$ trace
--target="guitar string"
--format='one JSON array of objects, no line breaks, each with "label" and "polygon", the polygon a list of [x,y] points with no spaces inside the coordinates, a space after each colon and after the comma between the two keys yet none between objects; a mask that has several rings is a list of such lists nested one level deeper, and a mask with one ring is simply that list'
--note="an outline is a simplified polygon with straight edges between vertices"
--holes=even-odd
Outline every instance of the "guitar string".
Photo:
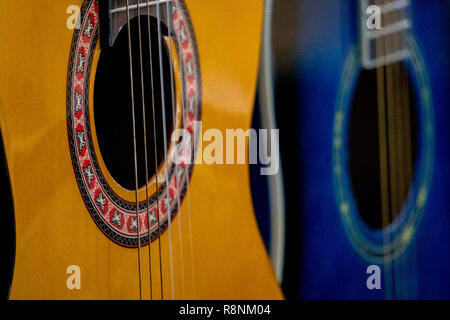
[{"label": "guitar string", "polygon": [[[380,168],[380,178],[381,200],[381,204],[383,239],[383,245],[386,246],[385,233],[384,228],[388,224],[389,198],[388,166],[387,161],[387,144],[386,113],[386,109],[384,95],[385,87],[384,78],[384,67],[379,67],[377,71],[378,101],[378,116],[379,118],[378,123],[380,139],[379,138]],[[386,298],[390,300],[390,276],[388,270],[388,259],[386,255],[384,255],[385,273],[385,290]]]},{"label": "guitar string", "polygon": [[[392,117],[395,106],[392,99],[392,71],[391,66],[385,64],[383,68],[384,72],[384,81],[385,85],[384,90],[385,107],[386,109],[387,149],[389,196],[389,209],[386,223],[384,226],[386,235],[387,232],[388,253],[386,258],[389,266],[390,288],[391,292],[390,293],[392,299],[396,299],[395,262],[393,258],[393,241],[392,236],[388,233],[387,229],[393,221],[393,216],[396,209],[397,197],[396,199],[395,185],[396,181],[395,176],[396,167],[395,169],[396,150],[392,146],[395,136],[395,129],[391,129],[394,122]],[[382,40],[383,56],[386,56],[387,50],[390,43],[385,36]],[[385,15],[382,16],[383,24],[386,24]],[[385,5],[386,1],[382,0],[382,5]]]},{"label": "guitar string", "polygon": [[[149,42],[149,50],[150,70],[152,101],[153,125],[154,148],[155,166],[156,201],[157,210],[156,212],[157,216],[158,230],[158,239],[159,261],[160,280],[161,300],[164,300],[163,281],[162,261],[161,236],[160,238],[161,232],[160,209],[159,202],[160,201],[159,194],[158,164],[157,154],[158,146],[157,148],[156,129],[156,121],[155,100],[154,96],[155,91],[154,86],[153,56],[152,44],[150,12],[150,4],[148,0],[147,1],[147,22]],[[149,251],[150,247],[151,240],[149,240]],[[150,228],[149,230],[149,238],[150,236]]]},{"label": "guitar string", "polygon": [[129,0],[126,1],[127,21],[128,41],[130,72],[131,98],[132,115],[133,129],[133,139],[134,155],[135,183],[136,213],[136,217],[138,232],[138,257],[139,291],[139,296],[142,301],[142,286],[141,261],[141,256],[140,249],[141,245],[140,230],[139,207],[138,198],[138,175],[137,156],[136,133],[135,106],[134,93],[133,68],[131,38],[130,12],[129,9]]},{"label": "guitar string", "polygon": [[[192,234],[192,227],[190,201],[190,177],[188,172],[186,176],[186,185],[187,209],[187,213],[189,241],[190,254],[191,272],[192,289],[193,299],[197,298],[196,297],[195,279],[194,254]],[[179,60],[180,76],[183,80],[184,69],[181,67],[183,66],[182,61],[183,58],[181,49],[182,45],[179,32],[175,32],[179,49],[178,56]],[[185,112],[186,104],[184,97],[183,96],[182,103],[182,123],[186,123],[186,116]],[[178,0],[174,4],[177,11],[182,9],[179,9]],[[193,154],[195,158],[195,149],[191,150],[192,153],[190,161],[194,160],[192,156]],[[195,146],[195,138],[191,137],[194,141]],[[195,128],[194,133],[195,135]]]},{"label": "guitar string", "polygon": [[157,19],[158,41],[159,60],[161,89],[161,105],[162,113],[164,145],[164,151],[165,185],[166,188],[165,193],[166,193],[165,198],[164,205],[166,212],[168,221],[169,251],[169,256],[171,288],[171,296],[173,301],[175,299],[174,286],[174,268],[173,263],[172,240],[172,236],[170,198],[170,189],[169,180],[167,142],[166,124],[165,101],[164,74],[162,56],[162,38],[161,23],[160,0],[157,0],[156,5]]},{"label": "guitar string", "polygon": [[[384,91],[387,101],[387,132],[394,135],[389,142],[389,163],[390,161],[389,169],[394,171],[389,174],[390,178],[389,188],[391,195],[390,216],[388,223],[392,223],[403,207],[401,201],[408,194],[408,187],[407,183],[412,175],[412,166],[411,135],[409,109],[411,106],[409,99],[409,86],[407,72],[403,70],[400,63],[396,63],[383,67],[385,80],[387,85]],[[405,268],[407,267],[412,264],[403,262],[401,264],[393,259],[390,259],[391,270],[389,275],[392,279],[393,292],[391,298],[398,298],[402,299],[407,298],[408,291],[405,286],[407,277]],[[395,36],[390,39],[383,39],[384,46],[383,47],[385,54],[388,47],[397,48],[401,43],[401,39]],[[409,261],[416,260],[415,255],[415,248],[412,248],[410,254],[406,257]],[[393,239],[390,237],[390,247],[392,248]],[[406,267],[401,267],[404,263]],[[394,253],[390,253],[391,257]]]},{"label": "guitar string", "polygon": [[[141,256],[140,252],[141,242],[141,231],[138,204],[138,179],[137,158],[136,135],[136,127],[134,107],[134,85],[131,41],[130,22],[130,8],[129,1],[127,0],[128,39],[129,45],[131,89],[133,124],[133,131],[135,166],[136,198],[137,209],[138,239],[138,256],[140,297],[142,300],[141,267]],[[146,181],[148,181],[148,168],[147,161],[148,155],[147,150],[145,112],[145,101],[143,79],[142,37],[141,32],[141,22],[139,17],[138,22],[140,58],[142,99],[143,115],[145,159]],[[161,49],[162,45],[161,28],[160,1],[156,1],[158,25],[158,43],[160,54],[160,65],[161,87],[162,96],[164,94],[164,77],[162,67]],[[147,214],[149,221],[149,258],[150,280],[150,296],[152,299],[152,285],[150,223],[148,184],[146,184]],[[158,232],[160,256],[161,296],[163,300],[163,284],[161,246],[160,231],[159,202],[159,198],[157,202],[158,218]],[[187,177],[187,184],[189,227],[189,231],[191,246],[191,262],[193,267],[192,232],[190,214],[190,204],[189,177]],[[169,241],[171,264],[171,272],[172,298],[174,298],[173,281],[173,270],[171,236],[171,216],[169,211],[168,219],[169,221]],[[174,90],[174,80],[171,75],[172,114],[173,113],[174,127],[175,129],[176,121]],[[179,225],[180,243],[180,258],[182,262],[183,294],[184,296],[184,277],[181,222]],[[173,25],[173,17],[169,11],[169,5],[167,5],[167,22],[169,30],[169,38],[171,35],[171,22]],[[167,139],[166,130],[164,130],[165,168],[167,173]],[[151,41],[149,41],[151,78],[152,93],[154,88],[151,52]],[[148,0],[147,1],[147,11],[149,39],[151,40],[150,21],[150,5]],[[170,74],[173,75],[172,50],[172,42],[169,41],[170,70]],[[154,134],[156,130],[154,95],[152,98]],[[166,198],[170,198],[170,190],[168,182],[168,173],[166,176]],[[163,110],[163,126],[166,127],[165,106],[164,98],[162,98]],[[178,212],[180,219],[180,201],[178,192],[177,196]],[[137,10],[140,17],[140,0],[138,0]],[[158,176],[156,173],[156,188],[158,188]],[[155,159],[157,152],[157,146],[155,140]],[[179,154],[175,153],[176,162]],[[155,161],[156,170],[157,172],[157,161]],[[176,181],[176,186],[178,189],[178,181]],[[156,140],[156,133],[153,138]],[[185,116],[183,112],[183,122]],[[194,273],[192,267],[192,275]],[[167,211],[171,208],[166,208]],[[169,14],[171,18],[169,21]],[[183,104],[185,103],[183,98]]]},{"label": "guitar string", "polygon": [[[174,155],[175,153],[175,161],[174,165],[175,171],[175,189],[177,193],[177,205],[178,227],[179,247],[181,275],[182,293],[182,297],[185,297],[185,288],[184,261],[183,248],[182,225],[182,218],[180,212],[181,208],[180,203],[180,194],[178,176],[178,171],[179,167],[178,160],[178,151],[175,143]],[[172,37],[173,15],[173,9],[172,4],[174,2],[170,1],[166,3],[167,24],[168,28],[169,50],[169,56],[171,91],[172,112],[173,126],[173,131],[175,134],[177,117],[176,108],[176,104],[174,90],[174,75],[173,71],[172,50]]]},{"label": "guitar string", "polygon": [[150,296],[150,300],[153,300],[152,281],[152,273],[151,250],[151,232],[150,234],[151,222],[149,208],[149,198],[148,183],[149,179],[148,166],[147,141],[146,117],[145,104],[145,96],[144,83],[143,66],[142,43],[141,21],[140,12],[140,0],[138,0],[137,3],[138,30],[139,45],[140,63],[140,75],[141,85],[142,107],[143,126],[144,148],[145,177],[146,204],[146,208],[148,223],[148,237],[149,241],[148,245],[149,249],[149,274]]},{"label": "guitar string", "polygon": [[[380,178],[382,218],[382,224],[383,246],[389,245],[386,241],[386,228],[389,224],[390,199],[391,197],[389,192],[390,188],[389,181],[389,163],[388,140],[387,115],[386,87],[385,74],[385,67],[381,66],[377,70],[378,109],[379,119],[378,123],[380,139],[379,138],[380,158]],[[392,281],[388,254],[383,252],[383,256],[385,271],[385,298],[389,300],[392,298]],[[385,55],[385,44],[384,39],[377,39],[375,43],[377,48],[376,57],[380,54],[384,57]],[[382,22],[384,25],[384,16],[381,16]],[[382,0],[376,2],[376,4],[380,5]]]},{"label": "guitar string", "polygon": [[[403,105],[399,99],[399,92],[401,89],[399,86],[399,75],[400,61],[386,66],[386,75],[388,84],[387,88],[388,112],[388,126],[389,134],[393,133],[389,143],[390,152],[389,152],[392,171],[390,176],[391,188],[391,212],[390,223],[392,223],[402,208],[403,192],[403,188],[405,183],[403,174],[401,167],[404,163],[403,159],[404,151],[399,144],[403,142],[402,115],[401,117]],[[395,259],[391,259],[393,286],[394,290],[393,299],[403,298],[402,280],[399,276],[399,268],[398,263]],[[398,44],[398,37],[385,38],[385,50],[395,49]],[[392,248],[393,237],[390,238]]]}]

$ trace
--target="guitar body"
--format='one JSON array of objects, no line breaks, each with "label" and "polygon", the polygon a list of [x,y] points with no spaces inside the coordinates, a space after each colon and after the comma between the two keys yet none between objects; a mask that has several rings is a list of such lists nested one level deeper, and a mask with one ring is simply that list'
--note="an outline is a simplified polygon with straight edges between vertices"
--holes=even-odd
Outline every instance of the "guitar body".
[{"label": "guitar body", "polygon": [[[450,179],[449,126],[449,105],[448,66],[449,47],[447,43],[449,26],[447,16],[449,8],[448,1],[410,1],[412,26],[410,44],[413,56],[403,62],[410,75],[417,106],[418,128],[418,149],[413,181],[402,211],[396,221],[384,230],[370,228],[359,215],[349,171],[349,128],[352,98],[355,94],[358,78],[362,71],[358,22],[359,8],[357,1],[302,1],[299,20],[297,82],[298,100],[299,172],[298,189],[289,193],[299,202],[300,216],[297,226],[300,252],[298,258],[300,267],[297,283],[297,297],[309,299],[432,299],[450,298],[450,276],[448,269],[450,262],[450,240],[448,232],[450,221],[449,183]],[[368,290],[367,281],[374,271],[366,272],[370,264],[381,267],[381,289]],[[397,250],[388,257],[382,252],[386,236]],[[372,147],[368,144],[358,152],[366,152]]]},{"label": "guitar body", "polygon": [[[124,246],[112,241],[101,231],[90,215],[77,183],[69,145],[67,116],[68,66],[75,31],[66,28],[67,8],[74,4],[86,9],[92,1],[73,0],[32,2],[22,1],[3,1],[0,6],[0,22],[4,31],[0,46],[1,57],[0,94],[0,121],[11,182],[15,213],[16,250],[14,271],[10,299],[140,299],[138,249]],[[159,256],[158,239],[151,243],[151,260],[147,244],[140,248],[142,299],[278,299],[282,297],[257,227],[253,213],[248,168],[241,165],[214,165],[198,164],[193,166],[189,195],[182,200],[180,212],[172,219],[173,283],[171,287],[169,235],[166,229],[160,236],[162,256]],[[256,82],[263,6],[262,1],[219,1],[187,0],[185,4],[189,13],[198,48],[202,89],[201,117],[203,129],[216,128],[225,132],[226,128],[246,128],[250,127]],[[69,266],[79,266],[81,278],[80,289],[68,289],[68,278],[73,274]],[[90,81],[90,89],[94,88],[95,74],[101,47],[94,43]],[[133,192],[115,187],[114,191],[123,198],[133,201]],[[187,206],[190,205],[192,236],[189,240]],[[92,112],[94,90],[90,90],[88,98]],[[91,129],[95,141],[95,123],[91,117]],[[181,218],[183,234],[178,232]]]}]

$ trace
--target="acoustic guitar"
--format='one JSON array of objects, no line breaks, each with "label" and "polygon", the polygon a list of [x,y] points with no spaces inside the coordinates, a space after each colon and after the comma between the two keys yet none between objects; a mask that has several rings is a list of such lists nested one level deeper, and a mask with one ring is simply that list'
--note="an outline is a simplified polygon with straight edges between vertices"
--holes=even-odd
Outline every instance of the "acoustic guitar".
[{"label": "acoustic guitar", "polygon": [[[14,210],[15,251],[10,299],[281,299],[282,295],[255,221],[247,165],[194,164],[202,154],[199,142],[202,138],[194,123],[201,120],[203,130],[214,128],[221,130],[250,127],[256,86],[264,1],[144,0],[1,1],[0,16],[2,35],[0,42],[0,123]],[[181,136],[171,137],[179,128],[193,134],[191,140],[180,144]]]},{"label": "acoustic guitar", "polygon": [[[289,127],[298,139],[280,138],[285,171],[291,171],[285,177],[288,196],[286,203],[287,238],[285,280],[286,297],[306,299],[441,299],[450,297],[450,254],[449,147],[449,75],[448,17],[449,1],[367,0],[356,1],[312,0],[297,2],[297,22],[295,34],[290,40],[291,47],[296,46],[292,81],[282,80],[277,95],[280,124],[280,132]],[[274,19],[286,20],[286,14],[278,18]],[[278,55],[280,61],[286,58]]]}]

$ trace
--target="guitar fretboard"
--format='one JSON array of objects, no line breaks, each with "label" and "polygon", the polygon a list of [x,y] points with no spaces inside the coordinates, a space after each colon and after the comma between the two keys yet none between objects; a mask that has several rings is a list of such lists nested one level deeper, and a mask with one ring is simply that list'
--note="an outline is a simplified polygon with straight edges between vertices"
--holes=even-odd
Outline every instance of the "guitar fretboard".
[{"label": "guitar fretboard", "polygon": [[138,12],[142,15],[149,15],[156,18],[157,14],[156,12],[157,4],[160,4],[160,18],[162,24],[167,25],[167,5],[173,1],[169,0],[128,0],[128,4],[129,18],[127,11],[127,0],[103,0],[99,2],[101,20],[100,22],[102,30],[107,30],[101,39],[103,47],[104,45],[112,46],[121,29],[128,21],[138,16]]},{"label": "guitar fretboard", "polygon": [[[409,12],[410,0],[360,0],[360,13],[361,19],[360,28],[362,55],[362,64],[364,68],[370,69],[400,61],[409,57],[410,53],[407,42],[407,36],[411,27],[411,21],[409,17]],[[381,16],[380,17],[381,24],[380,29],[369,29],[367,23],[369,16],[367,9],[373,5],[377,5],[380,9]]]}]

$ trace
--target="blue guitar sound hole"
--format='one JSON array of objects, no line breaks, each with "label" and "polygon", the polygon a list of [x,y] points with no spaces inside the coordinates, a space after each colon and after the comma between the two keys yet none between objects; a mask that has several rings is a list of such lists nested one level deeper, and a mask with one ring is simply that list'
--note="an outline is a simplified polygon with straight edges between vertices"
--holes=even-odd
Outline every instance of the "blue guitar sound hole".
[{"label": "blue guitar sound hole", "polygon": [[361,71],[355,89],[352,101],[349,122],[348,150],[349,170],[353,193],[360,217],[371,229],[382,229],[395,221],[401,212],[410,191],[417,161],[418,127],[418,121],[416,95],[414,94],[412,81],[407,69],[402,63],[396,63],[378,69],[366,70]]},{"label": "blue guitar sound hole", "polygon": [[[409,38],[410,58],[372,71],[362,70],[358,48],[353,49],[346,60],[337,97],[333,129],[333,178],[338,210],[345,230],[353,247],[365,258],[378,263],[397,258],[402,255],[412,242],[422,219],[427,203],[433,171],[435,139],[433,103],[429,81],[423,61],[414,39]],[[409,113],[409,117],[399,117],[396,113],[399,109],[404,115]],[[399,141],[410,142],[404,147]]]}]

